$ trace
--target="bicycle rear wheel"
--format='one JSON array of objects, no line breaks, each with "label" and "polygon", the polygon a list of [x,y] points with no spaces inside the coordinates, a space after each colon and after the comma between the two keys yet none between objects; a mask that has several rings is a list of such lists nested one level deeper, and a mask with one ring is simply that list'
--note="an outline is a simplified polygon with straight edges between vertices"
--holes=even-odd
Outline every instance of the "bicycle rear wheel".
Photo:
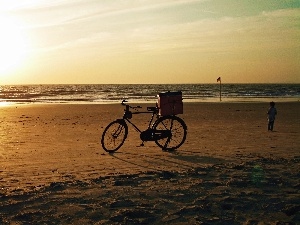
[{"label": "bicycle rear wheel", "polygon": [[120,119],[110,123],[105,129],[102,135],[101,143],[104,150],[111,153],[116,151],[122,146],[126,139],[128,134],[128,127],[125,121],[121,119]]},{"label": "bicycle rear wheel", "polygon": [[185,142],[187,133],[187,127],[185,123],[181,118],[174,116],[165,116],[158,119],[153,126],[153,129],[159,131],[170,131],[170,136],[155,140],[155,143],[164,150],[174,150],[178,148]]}]

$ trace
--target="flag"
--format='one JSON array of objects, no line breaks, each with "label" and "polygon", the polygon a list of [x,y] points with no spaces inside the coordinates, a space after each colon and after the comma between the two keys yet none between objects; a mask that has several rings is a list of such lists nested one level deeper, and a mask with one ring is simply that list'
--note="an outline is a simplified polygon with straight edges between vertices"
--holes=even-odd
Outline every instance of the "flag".
[{"label": "flag", "polygon": [[217,82],[221,81],[221,77],[220,76],[217,80]]}]

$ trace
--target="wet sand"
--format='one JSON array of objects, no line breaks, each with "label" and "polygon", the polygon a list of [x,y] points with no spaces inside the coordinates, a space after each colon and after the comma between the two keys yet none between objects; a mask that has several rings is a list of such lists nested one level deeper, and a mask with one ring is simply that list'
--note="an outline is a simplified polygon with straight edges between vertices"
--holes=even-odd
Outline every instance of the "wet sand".
[{"label": "wet sand", "polygon": [[[123,107],[119,104],[91,105],[47,104],[0,106],[0,224],[300,224],[300,218],[300,178],[299,170],[300,160],[300,115],[300,102],[281,103],[276,104],[278,112],[274,132],[267,132],[267,115],[268,103],[222,103],[184,103],[184,114],[179,115],[186,123],[188,127],[187,139],[183,146],[174,152],[163,151],[152,142],[146,142],[144,147],[140,146],[139,134],[130,128],[128,137],[124,145],[114,154],[108,154],[101,147],[100,142],[101,134],[108,123],[122,116]],[[146,129],[148,116],[139,115],[131,119],[142,129]],[[152,104],[142,104],[144,109]]]}]

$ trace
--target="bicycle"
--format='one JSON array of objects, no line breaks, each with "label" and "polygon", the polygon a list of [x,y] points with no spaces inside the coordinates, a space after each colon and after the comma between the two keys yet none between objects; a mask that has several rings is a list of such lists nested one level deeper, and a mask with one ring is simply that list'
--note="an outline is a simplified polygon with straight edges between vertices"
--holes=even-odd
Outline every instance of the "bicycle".
[{"label": "bicycle", "polygon": [[[147,111],[137,111],[143,107],[137,106],[131,106],[127,104],[125,99],[120,103],[125,107],[123,117],[112,122],[104,129],[101,140],[101,144],[104,150],[111,153],[117,151],[124,143],[128,135],[128,127],[127,123],[131,124],[136,131],[140,133],[140,138],[142,142],[141,146],[144,146],[144,142],[149,141],[153,141],[163,150],[171,151],[178,148],[185,142],[187,133],[187,127],[184,121],[180,118],[175,115],[167,115],[161,116],[159,112],[159,108],[157,104],[156,107],[147,107]],[[146,113],[152,114],[147,129],[143,131],[136,126],[130,119],[136,114],[144,114]],[[130,111],[135,109],[135,112]]]}]

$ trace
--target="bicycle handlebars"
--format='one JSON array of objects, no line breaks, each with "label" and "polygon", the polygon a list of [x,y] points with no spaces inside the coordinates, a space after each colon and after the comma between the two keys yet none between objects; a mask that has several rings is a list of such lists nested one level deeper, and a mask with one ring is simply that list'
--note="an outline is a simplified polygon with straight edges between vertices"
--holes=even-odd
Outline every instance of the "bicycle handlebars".
[{"label": "bicycle handlebars", "polygon": [[[143,108],[140,106],[131,106],[125,103],[127,102],[128,102],[128,101],[124,99],[125,100],[122,100],[121,104],[127,108],[123,111],[127,112],[131,111],[128,109],[133,109],[135,110]],[[145,112],[136,112],[139,113],[158,113],[159,107],[158,109],[157,102],[155,107],[147,107],[147,111]]]},{"label": "bicycle handlebars", "polygon": [[121,104],[124,106],[126,106],[126,109],[128,112],[129,108],[136,109],[143,108],[140,106],[134,106],[136,107],[132,106],[131,106],[127,104],[125,104],[125,102],[129,102],[128,101],[124,99],[125,100],[122,100]]}]

